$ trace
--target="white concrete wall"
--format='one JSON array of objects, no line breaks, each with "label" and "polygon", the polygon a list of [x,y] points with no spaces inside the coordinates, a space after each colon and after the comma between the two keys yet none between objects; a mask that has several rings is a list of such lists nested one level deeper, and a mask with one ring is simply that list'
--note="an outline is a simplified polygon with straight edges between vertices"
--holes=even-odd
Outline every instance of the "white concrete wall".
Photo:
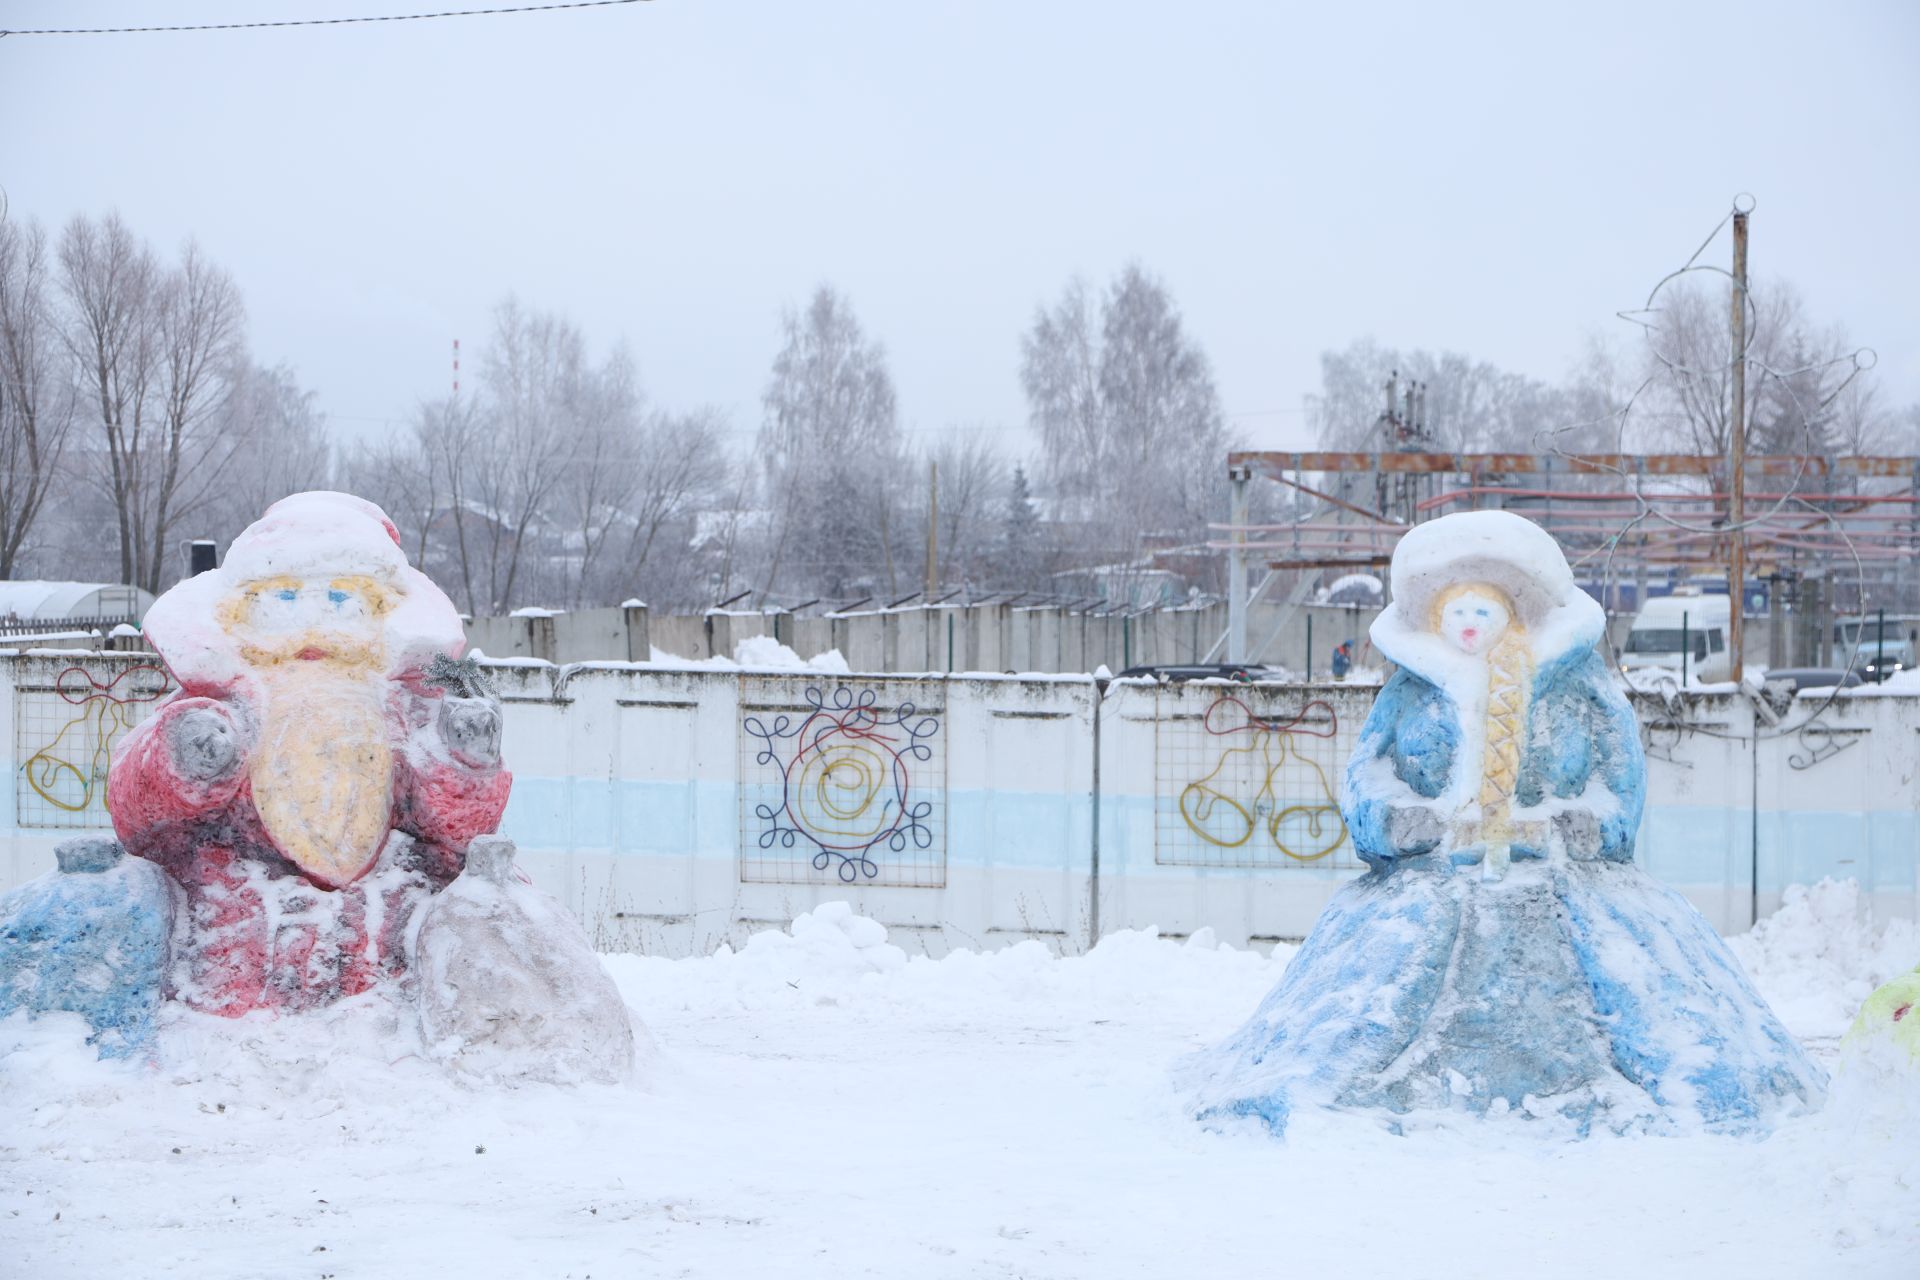
[{"label": "white concrete wall", "polygon": [[[529,871],[580,915],[601,947],[678,954],[703,953],[829,900],[847,898],[895,931],[899,941],[935,953],[1032,937],[1066,950],[1083,947],[1090,926],[1093,684],[1089,679],[1020,680],[965,678],[880,683],[791,673],[757,674],[595,668],[565,673],[555,697],[549,669],[521,667],[500,672],[515,787],[504,830],[517,840]],[[745,862],[765,825],[752,817],[754,796],[741,785],[753,744],[741,745],[743,716],[762,713],[741,700],[776,695],[796,704],[807,688],[898,691],[941,706],[939,736],[944,785],[928,784],[938,806],[946,873],[935,887],[898,887],[843,881],[830,870],[793,884],[749,880]]]},{"label": "white concrete wall", "polygon": [[[565,667],[525,663],[494,668],[506,708],[506,756],[517,780],[505,823],[536,880],[577,911],[600,946],[677,955],[706,952],[831,898],[851,898],[905,943],[934,953],[1028,937],[1078,951],[1098,932],[1152,924],[1178,935],[1206,926],[1234,945],[1303,936],[1332,890],[1358,870],[1349,845],[1307,862],[1262,841],[1197,840],[1181,806],[1234,752],[1292,750],[1268,800],[1222,784],[1265,818],[1335,784],[1374,691],[1361,686],[1112,685],[1101,698],[1088,677],[952,677],[875,684],[884,678],[724,672],[613,664]],[[1650,743],[1648,811],[1638,846],[1643,866],[1688,894],[1722,930],[1736,931],[1777,906],[1784,887],[1829,875],[1857,877],[1879,917],[1920,915],[1920,696],[1846,698],[1808,733],[1783,735],[1763,723],[1756,742],[1751,702],[1715,694],[1689,700],[1676,723],[1657,698],[1637,701]],[[765,824],[755,822],[755,763],[742,720],[766,701],[793,703],[807,687],[881,690],[938,709],[940,760],[913,784],[937,800],[945,872],[928,888],[844,882],[830,872],[783,884],[745,873]],[[44,747],[85,775],[103,763],[85,696],[142,659],[136,654],[85,658],[79,705],[48,691],[75,662],[72,654],[0,655],[0,738],[14,751],[14,780],[0,804],[0,889],[45,871],[62,830],[40,825],[51,815],[81,831],[108,825],[100,805],[55,813],[29,791],[24,764]],[[1270,725],[1317,706],[1294,732],[1247,731],[1228,699],[1242,701]],[[1295,816],[1287,847],[1309,856],[1318,849]],[[1786,723],[1801,723],[1813,706],[1803,698]]]}]

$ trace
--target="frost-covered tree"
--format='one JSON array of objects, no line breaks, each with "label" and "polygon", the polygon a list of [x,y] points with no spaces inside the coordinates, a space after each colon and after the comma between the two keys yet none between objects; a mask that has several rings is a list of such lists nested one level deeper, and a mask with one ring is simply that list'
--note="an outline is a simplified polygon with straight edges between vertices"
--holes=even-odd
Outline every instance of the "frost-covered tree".
[{"label": "frost-covered tree", "polygon": [[1223,514],[1226,441],[1223,416],[1207,358],[1187,333],[1166,286],[1137,265],[1129,265],[1103,291],[1096,316],[1086,285],[1073,280],[1052,307],[1041,307],[1023,340],[1021,369],[1031,425],[1042,442],[1043,477],[1059,516],[1082,557],[1133,563],[1150,544],[1199,541],[1207,521]]},{"label": "frost-covered tree", "polygon": [[630,509],[643,465],[642,415],[643,399],[632,357],[620,348],[597,368],[578,371],[564,422],[551,429],[570,430],[572,439],[554,444],[564,452],[565,464],[554,485],[542,521],[551,526],[543,572],[535,574],[544,595],[575,609],[594,596],[608,569],[608,554],[631,524]]},{"label": "frost-covered tree", "polygon": [[791,591],[838,596],[898,591],[899,579],[895,541],[900,533],[902,463],[894,388],[881,344],[866,337],[846,298],[822,284],[804,310],[790,311],[783,318],[784,340],[763,396],[764,415],[759,444],[770,527],[762,596]]},{"label": "frost-covered tree", "polygon": [[1020,590],[1036,590],[1044,587],[1044,577],[1047,567],[1039,514],[1032,498],[1024,467],[1018,464],[1013,467],[1007,486],[999,534],[998,558],[1000,580],[1009,587]]},{"label": "frost-covered tree", "polygon": [[[943,591],[983,586],[993,578],[997,554],[998,506],[1004,485],[1005,465],[988,437],[974,431],[963,431],[924,451],[911,469],[919,478],[908,522],[924,548],[929,514],[927,477],[937,476],[938,527],[937,532],[937,582]],[[906,575],[901,596],[912,590],[924,573]]]},{"label": "frost-covered tree", "polygon": [[272,503],[292,493],[330,486],[333,482],[333,459],[325,421],[315,391],[300,387],[292,370],[284,365],[268,368],[243,360],[236,363],[222,411],[226,420],[220,427],[234,442],[226,479],[205,518],[194,523],[193,536],[207,536],[225,545]]},{"label": "frost-covered tree", "polygon": [[[440,467],[426,444],[432,435],[431,422],[445,413],[445,405],[419,406],[404,432],[383,432],[374,439],[361,441],[342,456],[340,483],[343,489],[374,502],[386,511],[395,524],[410,561],[434,574],[430,552],[435,551],[435,515],[441,508]],[[456,588],[456,578],[436,578],[465,607],[465,598]]]},{"label": "frost-covered tree", "polygon": [[482,356],[476,438],[462,461],[467,502],[460,519],[465,529],[477,606],[502,612],[521,603],[522,572],[538,573],[534,561],[543,549],[552,552],[552,519],[562,483],[574,470],[584,437],[593,436],[596,392],[582,334],[564,315],[526,310],[511,296],[495,307],[493,332]]},{"label": "frost-covered tree", "polygon": [[52,263],[45,233],[38,225],[23,225],[0,214],[0,579],[11,578],[58,480],[76,404],[65,351],[61,348],[53,306]]},{"label": "frost-covered tree", "polygon": [[243,358],[244,308],[235,282],[189,241],[175,266],[167,267],[113,214],[97,223],[81,215],[68,222],[60,246],[60,277],[65,306],[65,338],[99,432],[86,455],[116,514],[121,580],[156,592],[178,572],[180,527],[202,518],[223,490],[236,442],[223,408]]},{"label": "frost-covered tree", "polygon": [[[1855,368],[1852,345],[1841,326],[1815,324],[1797,290],[1783,281],[1759,281],[1750,286],[1746,358],[1747,451],[1752,454],[1820,454],[1867,451],[1887,435],[1889,422],[1876,397],[1872,375]],[[1636,414],[1643,423],[1638,439],[1644,448],[1725,456],[1730,447],[1732,427],[1731,293],[1724,280],[1708,283],[1682,281],[1662,291],[1647,317],[1642,360],[1648,387]]]},{"label": "frost-covered tree", "polygon": [[[1429,448],[1444,451],[1474,452],[1489,451],[1544,452],[1555,447],[1554,429],[1584,421],[1564,388],[1506,370],[1461,353],[1393,349],[1366,339],[1321,355],[1321,390],[1307,398],[1308,423],[1324,448],[1380,452],[1397,447],[1381,428],[1386,409],[1385,385],[1397,373],[1401,390],[1413,381],[1423,385],[1425,397],[1424,425],[1430,435]],[[1404,416],[1403,403],[1396,401],[1395,412]],[[1556,447],[1568,448],[1562,438]]]},{"label": "frost-covered tree", "polygon": [[700,513],[714,505],[726,487],[730,467],[746,468],[729,457],[724,444],[725,420],[717,410],[701,409],[684,412],[658,412],[648,417],[638,441],[638,465],[624,521],[625,537],[615,572],[601,592],[606,603],[636,594],[659,605],[689,607],[701,603],[709,594],[703,565],[689,553],[697,539]]},{"label": "frost-covered tree", "polygon": [[479,353],[479,375],[472,393],[421,403],[405,436],[362,444],[344,463],[349,486],[387,508],[411,553],[470,613],[491,614],[530,604],[577,608],[598,607],[636,595],[671,607],[695,603],[704,593],[698,557],[689,555],[698,514],[725,482],[724,424],[713,412],[648,411],[632,355],[619,347],[597,362],[582,331],[563,315],[526,307],[510,297],[496,308],[494,331]]}]

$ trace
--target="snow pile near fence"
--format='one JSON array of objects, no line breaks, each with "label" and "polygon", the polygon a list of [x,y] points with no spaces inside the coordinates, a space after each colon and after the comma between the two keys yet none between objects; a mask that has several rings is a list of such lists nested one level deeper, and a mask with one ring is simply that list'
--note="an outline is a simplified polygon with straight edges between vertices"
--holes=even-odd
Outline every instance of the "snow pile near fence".
[{"label": "snow pile near fence", "polygon": [[[1358,1116],[1303,1116],[1285,1141],[1207,1133],[1179,1113],[1166,1082],[1170,1062],[1232,1031],[1291,959],[1140,932],[1113,935],[1087,956],[1061,960],[1036,943],[933,960],[907,956],[877,923],[830,903],[730,950],[692,961],[609,955],[604,963],[659,1047],[643,1086],[484,1085],[453,1077],[418,1050],[397,1006],[359,997],[305,1018],[179,1016],[160,1066],[96,1062],[77,1017],[0,1021],[0,1211],[9,1266],[23,1275],[465,1277],[622,1275],[1241,1276],[1284,1270],[1316,1275],[1908,1276],[1920,1240],[1920,1113],[1911,1079],[1839,1075],[1831,1107],[1760,1142],[1703,1137],[1550,1143],[1469,1119],[1400,1139]],[[1873,930],[1844,908],[1845,886],[1818,886],[1738,947],[1766,995],[1818,1032],[1843,1025],[1882,964],[1911,967],[1912,925]]]},{"label": "snow pile near fence", "polygon": [[887,929],[843,902],[830,902],[796,918],[789,929],[756,932],[738,952],[727,946],[703,960],[689,961],[630,955],[602,957],[632,1005],[669,994],[678,1009],[799,1009],[809,1006],[843,1006],[867,1013],[906,1008],[924,1014],[1031,1017],[1061,1003],[1098,1005],[1110,1013],[1150,1007],[1164,1000],[1168,991],[1185,989],[1224,1015],[1239,1002],[1256,998],[1280,976],[1297,947],[1282,945],[1271,956],[1219,946],[1208,928],[1183,941],[1163,940],[1153,928],[1110,934],[1086,957],[1063,959],[1035,940],[991,951],[961,950],[938,960],[908,953],[886,941]]},{"label": "snow pile near fence", "polygon": [[1899,918],[1878,929],[1867,921],[1865,905],[1857,881],[1824,879],[1817,884],[1788,886],[1780,910],[1759,922],[1750,932],[1729,939],[1729,945],[1791,1033],[1804,1040],[1829,1041],[1843,1035],[1865,998],[1878,986],[1920,964],[1920,924]]}]

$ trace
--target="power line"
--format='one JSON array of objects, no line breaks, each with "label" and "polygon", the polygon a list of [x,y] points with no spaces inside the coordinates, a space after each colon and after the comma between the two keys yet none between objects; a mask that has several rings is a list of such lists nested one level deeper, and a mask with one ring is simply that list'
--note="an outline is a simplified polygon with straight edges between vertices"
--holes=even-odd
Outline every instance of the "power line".
[{"label": "power line", "polygon": [[19,36],[134,34],[173,32],[198,32],[387,23],[476,16],[489,16],[621,6],[637,3],[642,0],[563,0],[550,3],[400,14],[260,21],[96,28],[0,29],[0,38]]}]

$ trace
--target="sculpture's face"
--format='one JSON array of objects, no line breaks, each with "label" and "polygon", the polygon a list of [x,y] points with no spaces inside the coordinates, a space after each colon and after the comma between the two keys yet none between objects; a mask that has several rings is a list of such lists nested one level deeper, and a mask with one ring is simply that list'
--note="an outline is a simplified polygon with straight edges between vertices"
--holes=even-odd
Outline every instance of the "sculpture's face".
[{"label": "sculpture's face", "polygon": [[320,669],[380,669],[386,660],[381,617],[393,606],[392,592],[373,578],[356,575],[324,578],[280,577],[250,581],[225,605],[223,623],[239,642],[243,657],[257,669],[291,663],[316,663]]},{"label": "sculpture's face", "polygon": [[1492,592],[1475,589],[1469,589],[1455,595],[1443,606],[1440,619],[1440,629],[1447,640],[1462,652],[1471,655],[1483,654],[1492,648],[1506,631],[1511,621],[1509,610]]},{"label": "sculpture's face", "polygon": [[280,577],[248,581],[221,606],[220,619],[257,677],[259,738],[250,767],[251,794],[260,819],[280,852],[314,882],[332,888],[350,883],[372,867],[389,829],[394,756],[384,706],[388,683],[384,617],[397,601],[392,591],[372,577],[347,575],[309,578]]}]

